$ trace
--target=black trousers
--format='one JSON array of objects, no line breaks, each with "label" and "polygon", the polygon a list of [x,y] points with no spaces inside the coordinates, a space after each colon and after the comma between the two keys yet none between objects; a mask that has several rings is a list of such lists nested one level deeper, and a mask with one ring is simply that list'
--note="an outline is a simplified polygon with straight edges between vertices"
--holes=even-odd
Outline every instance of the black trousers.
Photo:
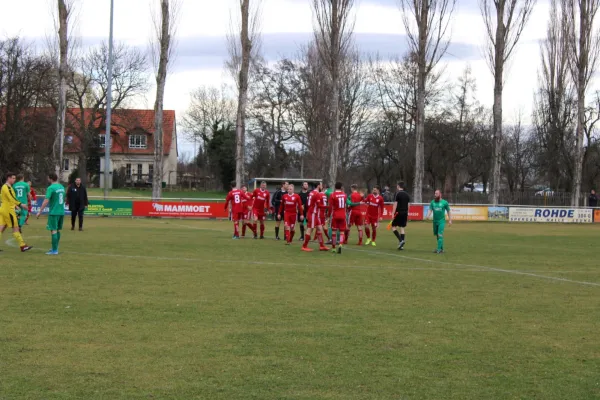
[{"label": "black trousers", "polygon": [[83,222],[84,210],[80,210],[76,211],[72,211],[71,216],[71,224],[73,228],[75,226],[76,218],[79,217],[79,228],[82,228],[83,226]]}]

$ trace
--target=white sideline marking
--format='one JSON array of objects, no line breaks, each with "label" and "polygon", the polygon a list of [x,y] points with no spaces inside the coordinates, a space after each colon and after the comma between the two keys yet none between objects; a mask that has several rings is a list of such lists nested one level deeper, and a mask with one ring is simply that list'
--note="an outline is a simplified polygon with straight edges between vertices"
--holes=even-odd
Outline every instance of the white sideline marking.
[{"label": "white sideline marking", "polygon": [[389,252],[375,252],[367,250],[353,249],[348,249],[351,251],[361,252],[375,255],[388,256],[421,262],[453,266],[464,268],[474,268],[494,272],[499,272],[517,275],[521,275],[554,281],[573,283],[582,285],[600,287],[600,283],[573,280],[565,278],[542,275],[534,273],[517,270],[510,270],[485,266],[456,263],[441,261],[411,257],[388,253]]}]

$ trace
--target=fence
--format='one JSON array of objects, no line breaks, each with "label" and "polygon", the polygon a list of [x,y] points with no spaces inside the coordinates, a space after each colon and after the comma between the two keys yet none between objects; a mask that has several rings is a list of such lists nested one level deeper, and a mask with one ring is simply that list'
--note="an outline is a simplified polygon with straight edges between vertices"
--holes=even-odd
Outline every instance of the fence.
[{"label": "fence", "polygon": [[[117,198],[108,200],[91,199],[86,214],[93,216],[157,217],[164,218],[198,218],[225,219],[229,217],[228,211],[223,208],[224,201],[220,199],[165,199],[161,201],[153,201],[141,199],[123,198]],[[452,220],[460,221],[548,222],[553,223],[585,223],[600,222],[600,208],[595,209],[583,207],[576,208],[564,207],[534,207],[510,205],[493,206],[477,204],[463,205],[459,204],[451,205]],[[425,219],[429,211],[429,204],[411,204],[409,212],[409,219],[413,221],[421,221]],[[388,221],[392,219],[392,204],[388,203],[384,206],[383,219]],[[37,213],[44,197],[40,195],[32,206],[32,212]],[[363,205],[362,212],[366,214],[366,209]],[[70,214],[69,210],[65,210],[66,215]],[[41,214],[47,214],[47,208]]]}]

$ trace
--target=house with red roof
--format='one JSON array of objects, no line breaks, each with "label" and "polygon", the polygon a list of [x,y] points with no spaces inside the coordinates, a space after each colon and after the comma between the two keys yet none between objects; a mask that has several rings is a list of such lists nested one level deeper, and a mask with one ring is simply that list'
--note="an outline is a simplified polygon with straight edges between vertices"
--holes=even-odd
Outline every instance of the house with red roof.
[{"label": "house with red roof", "polygon": [[[151,183],[154,172],[154,122],[155,114],[154,110],[125,109],[118,109],[113,112],[111,120],[110,142],[111,170],[124,171],[127,183],[132,184],[146,184]],[[90,128],[97,134],[101,152],[103,152],[106,144],[106,125],[104,113],[95,113],[91,110],[85,109],[82,114],[79,109],[67,109],[66,120],[62,180],[66,182],[73,169],[77,169],[82,149],[81,136],[76,132],[81,132],[83,127]],[[162,181],[169,185],[176,185],[178,155],[175,110],[163,110],[163,146],[164,152]],[[104,158],[101,157],[100,171],[104,171]],[[99,179],[102,187],[104,179]]]}]

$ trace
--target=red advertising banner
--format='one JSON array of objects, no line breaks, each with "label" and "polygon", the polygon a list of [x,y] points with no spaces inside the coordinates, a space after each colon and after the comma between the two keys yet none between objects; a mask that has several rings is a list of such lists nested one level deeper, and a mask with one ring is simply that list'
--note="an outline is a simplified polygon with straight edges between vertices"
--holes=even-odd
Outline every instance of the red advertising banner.
[{"label": "red advertising banner", "polygon": [[224,204],[216,202],[163,202],[141,201],[133,201],[133,216],[138,217],[178,217],[201,218],[228,218],[228,211],[223,209]]},{"label": "red advertising banner", "polygon": [[[409,220],[414,221],[423,221],[423,205],[409,205]],[[393,218],[392,209],[393,211],[393,205],[387,203],[384,207],[383,216],[382,215],[383,220],[392,220]]]}]

